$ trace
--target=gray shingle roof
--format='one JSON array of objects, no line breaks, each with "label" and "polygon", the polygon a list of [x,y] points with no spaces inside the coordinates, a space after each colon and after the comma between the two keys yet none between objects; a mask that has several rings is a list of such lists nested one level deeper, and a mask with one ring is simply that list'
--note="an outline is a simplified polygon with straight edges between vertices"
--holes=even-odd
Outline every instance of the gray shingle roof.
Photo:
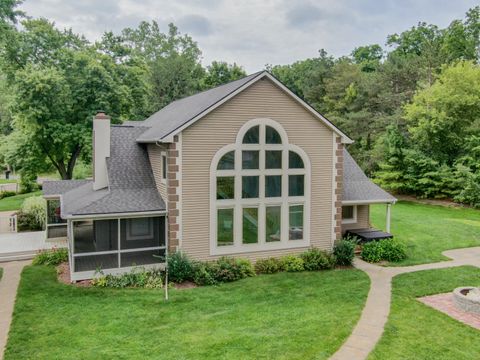
[{"label": "gray shingle roof", "polygon": [[397,199],[372,182],[365,174],[349,153],[344,148],[344,162],[343,169],[344,167],[343,188],[343,201],[354,202],[356,201],[361,202],[369,202],[373,203],[378,202],[393,202]]},{"label": "gray shingle roof", "polygon": [[84,184],[90,182],[89,180],[60,180],[56,181],[44,181],[42,185],[42,191],[45,196],[51,196],[62,195],[66,192],[71,190]]},{"label": "gray shingle roof", "polygon": [[156,211],[162,211],[166,209],[165,204],[157,189],[146,149],[135,140],[146,129],[141,127],[121,126],[111,126],[110,158],[107,159],[107,166],[109,182],[109,188],[93,191],[93,181],[87,181],[77,182],[75,187],[72,181],[58,182],[47,185],[47,193],[44,189],[44,195],[52,195],[56,191],[67,188],[69,189],[57,194],[62,196],[62,217],[86,215]]},{"label": "gray shingle roof", "polygon": [[150,128],[138,137],[137,142],[154,142],[168,135],[185,124],[189,121],[253,79],[263,73],[263,71],[249,75],[243,78],[214,88],[173,102],[143,121],[141,126],[145,126]]}]

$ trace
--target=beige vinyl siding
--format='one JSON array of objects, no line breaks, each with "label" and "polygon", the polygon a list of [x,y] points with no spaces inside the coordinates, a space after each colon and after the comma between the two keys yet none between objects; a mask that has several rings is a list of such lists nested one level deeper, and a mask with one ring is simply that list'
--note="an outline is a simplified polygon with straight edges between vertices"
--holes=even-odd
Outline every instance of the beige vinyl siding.
[{"label": "beige vinyl siding", "polygon": [[[254,84],[182,132],[182,216],[183,222],[182,249],[196,259],[211,259],[209,235],[210,218],[209,203],[210,166],[214,154],[225,145],[234,143],[238,131],[245,122],[255,118],[270,118],[281,124],[288,134],[289,142],[302,148],[307,154],[311,163],[311,200],[310,245],[330,250],[332,246],[332,184],[333,162],[333,132],[329,129],[282,90],[266,78]],[[252,259],[301,251],[304,249],[267,251],[240,254],[240,256]]]},{"label": "beige vinyl siding", "polygon": [[343,233],[348,230],[352,229],[356,229],[369,228],[369,205],[357,205],[357,223],[342,224],[342,233]]},{"label": "beige vinyl siding", "polygon": [[164,151],[166,156],[167,147],[163,146],[159,146],[155,144],[148,144],[148,149],[147,147],[148,154],[157,188],[163,200],[167,203],[167,191],[166,184],[162,182],[162,159],[161,155]]}]

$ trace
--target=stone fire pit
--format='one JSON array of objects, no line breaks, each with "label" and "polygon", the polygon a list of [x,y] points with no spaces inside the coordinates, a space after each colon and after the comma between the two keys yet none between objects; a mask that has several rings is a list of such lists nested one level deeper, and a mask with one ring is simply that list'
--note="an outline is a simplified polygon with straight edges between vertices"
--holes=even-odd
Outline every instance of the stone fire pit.
[{"label": "stone fire pit", "polygon": [[480,315],[480,288],[472,287],[462,287],[456,288],[453,292],[453,301],[456,307],[463,311],[472,313]]}]

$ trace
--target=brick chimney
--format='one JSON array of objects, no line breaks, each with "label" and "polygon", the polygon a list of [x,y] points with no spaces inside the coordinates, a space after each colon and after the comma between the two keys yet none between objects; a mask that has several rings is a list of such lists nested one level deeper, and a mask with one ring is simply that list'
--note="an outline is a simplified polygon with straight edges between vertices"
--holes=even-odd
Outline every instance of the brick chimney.
[{"label": "brick chimney", "polygon": [[110,117],[103,112],[99,111],[93,119],[93,172],[93,189],[98,190],[108,186],[108,179],[106,159],[110,156]]}]

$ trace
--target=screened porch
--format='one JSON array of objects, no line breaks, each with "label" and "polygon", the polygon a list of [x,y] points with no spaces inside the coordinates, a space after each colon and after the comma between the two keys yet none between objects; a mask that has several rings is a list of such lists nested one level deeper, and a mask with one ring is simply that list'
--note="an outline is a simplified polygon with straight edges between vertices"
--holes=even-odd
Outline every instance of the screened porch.
[{"label": "screened porch", "polygon": [[119,273],[127,271],[136,266],[152,267],[163,263],[166,249],[166,216],[151,216],[146,217],[99,219],[69,220],[69,254],[71,277],[72,281],[92,278],[96,272],[111,273]]}]

